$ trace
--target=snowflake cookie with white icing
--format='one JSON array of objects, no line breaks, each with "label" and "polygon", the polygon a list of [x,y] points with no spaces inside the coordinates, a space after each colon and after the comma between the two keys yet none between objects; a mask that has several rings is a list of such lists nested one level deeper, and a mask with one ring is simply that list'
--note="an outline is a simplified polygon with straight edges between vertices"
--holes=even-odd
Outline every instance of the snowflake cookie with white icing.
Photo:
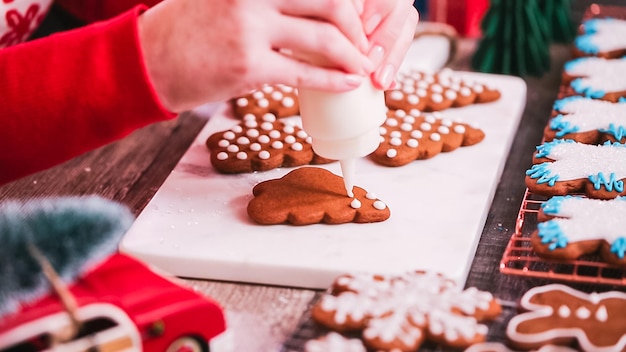
[{"label": "snowflake cookie with white icing", "polygon": [[615,103],[607,101],[594,99],[578,96],[572,96],[557,100],[553,105],[554,115],[544,129],[544,140],[549,141],[556,139],[571,139],[582,143],[591,144],[598,144],[606,141],[619,142],[626,142],[626,102],[621,102]]},{"label": "snowflake cookie with white icing", "polygon": [[366,349],[363,343],[360,339],[344,337],[344,336],[336,332],[329,332],[328,334],[306,342],[304,346],[304,352],[366,352]]},{"label": "snowflake cookie with white icing", "polygon": [[494,319],[501,313],[501,307],[491,293],[471,288],[462,290],[451,280],[437,273],[418,271],[395,275],[387,275],[355,274],[343,275],[336,279],[330,292],[322,296],[312,309],[312,318],[318,323],[334,331],[349,331],[360,332],[365,345],[372,351],[417,351],[424,341],[428,340],[449,347],[462,348],[485,340],[488,329],[481,321]]},{"label": "snowflake cookie with white icing", "polygon": [[523,295],[520,302],[520,307],[523,312],[513,317],[507,325],[506,334],[509,340],[519,348],[528,349],[535,349],[547,344],[562,345],[568,345],[573,341],[582,351],[605,352],[623,351],[626,347],[626,293],[617,291],[610,291],[599,293],[585,293],[561,284],[550,284],[532,288]]},{"label": "snowflake cookie with white icing", "polygon": [[482,130],[469,124],[451,120],[444,117],[440,112],[424,113],[414,109],[407,113],[403,110],[388,110],[386,122],[380,127],[381,142],[379,146],[369,157],[378,164],[389,166],[403,166],[413,161],[431,158],[442,152],[450,152],[458,148],[477,144],[483,140],[485,135]]},{"label": "snowflake cookie with white icing", "polygon": [[214,168],[222,173],[248,173],[256,171],[264,171],[280,167],[290,167],[311,164],[325,164],[333,161],[317,155],[312,149],[310,136],[296,124],[277,119],[274,115],[268,113],[259,118],[251,114],[246,115],[241,122],[228,130],[214,133],[207,139],[206,145],[210,152],[210,161]]},{"label": "snowflake cookie with white icing", "polygon": [[582,33],[577,36],[574,41],[575,51],[577,55],[604,57],[609,59],[614,58],[618,58],[626,54],[626,20],[614,18],[593,18],[583,22],[581,27]]},{"label": "snowflake cookie with white icing", "polygon": [[579,196],[555,196],[542,204],[538,214],[539,222],[535,231],[531,235],[531,241],[535,252],[542,257],[571,260],[577,259],[583,255],[599,253],[604,261],[614,264],[626,266],[626,216],[626,198],[620,197],[610,200],[591,199]]},{"label": "snowflake cookie with white icing", "polygon": [[297,225],[307,225],[319,223],[333,224],[354,223],[368,223],[384,221],[390,217],[390,210],[385,203],[378,199],[375,194],[355,186],[353,190],[353,197],[347,196],[343,178],[325,169],[317,167],[302,167],[291,171],[281,178],[263,181],[254,186],[252,192],[255,197],[248,202],[247,211],[250,218],[259,224],[266,225],[286,224]]},{"label": "snowflake cookie with white icing", "polygon": [[254,90],[248,94],[230,99],[230,104],[232,108],[233,114],[236,118],[242,118],[248,114],[251,114],[257,117],[261,117],[268,113],[272,114],[279,118],[297,115],[299,114],[299,102],[297,96],[297,89],[281,84],[275,85],[264,85],[262,88]]},{"label": "snowflake cookie with white icing", "polygon": [[621,98],[626,96],[626,58],[608,59],[597,57],[582,57],[566,62],[564,66],[563,77],[563,84],[567,86],[573,91],[571,95],[581,95],[592,98],[605,100],[616,102]]},{"label": "snowflake cookie with white icing", "polygon": [[534,155],[532,167],[526,171],[525,183],[530,191],[534,193],[548,196],[576,194],[584,194],[591,198],[609,199],[626,194],[624,187],[624,181],[626,177],[626,144],[606,142],[600,145],[593,145],[581,143],[572,140],[556,139],[536,147],[537,151]]},{"label": "snowflake cookie with white icing", "polygon": [[498,90],[487,85],[467,78],[462,78],[459,74],[448,68],[445,68],[434,74],[428,73],[414,69],[399,72],[396,79],[396,88],[385,91],[385,101],[388,108],[392,110],[402,109],[407,112],[413,109],[421,111],[440,111],[452,107],[459,107],[477,103],[485,103],[494,101],[499,99],[501,95]]}]

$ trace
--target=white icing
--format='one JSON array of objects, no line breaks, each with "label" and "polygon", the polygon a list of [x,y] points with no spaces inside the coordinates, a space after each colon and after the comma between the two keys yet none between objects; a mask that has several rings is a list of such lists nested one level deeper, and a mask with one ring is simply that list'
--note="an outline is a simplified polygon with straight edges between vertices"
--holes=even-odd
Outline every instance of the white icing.
[{"label": "white icing", "polygon": [[571,315],[571,311],[569,307],[566,305],[561,305],[558,310],[558,313],[559,317],[563,318],[567,318],[568,317]]},{"label": "white icing", "polygon": [[386,204],[383,202],[379,200],[377,200],[373,203],[373,207],[378,210],[384,210],[386,208]]},{"label": "white icing", "polygon": [[598,309],[595,314],[595,319],[601,322],[606,322],[608,319],[608,314],[607,309],[605,305],[601,305]]},{"label": "white icing", "polygon": [[355,198],[351,201],[350,206],[355,209],[359,209],[361,206],[361,202],[357,199]]},{"label": "white icing", "polygon": [[260,133],[257,129],[251,128],[253,129],[249,129],[246,133],[247,136],[251,138],[257,138],[260,134]]},{"label": "white icing", "polygon": [[563,114],[561,120],[579,128],[576,133],[598,130],[603,129],[608,129],[611,124],[618,126],[626,126],[626,103],[614,103],[607,101],[592,99],[581,98],[579,99],[568,99],[563,105],[559,112]]},{"label": "white icing", "polygon": [[331,332],[319,339],[307,341],[304,346],[304,352],[366,352],[366,349],[361,340],[354,338],[347,338],[335,332]]},{"label": "white icing", "polygon": [[586,35],[587,39],[596,46],[599,52],[608,52],[626,48],[626,21],[618,19],[602,20],[597,20],[596,18],[594,25],[594,33]]},{"label": "white icing", "polygon": [[618,147],[610,145],[589,145],[576,142],[574,143],[559,143],[553,146],[546,157],[555,161],[546,164],[552,175],[559,175],[558,181],[574,180],[583,178],[584,179],[591,175],[597,175],[600,171],[608,177],[611,173],[615,174],[616,179],[621,179],[626,178],[626,147]]},{"label": "white icing", "polygon": [[587,319],[591,316],[591,312],[585,307],[579,307],[576,311],[576,317],[580,319]]},{"label": "white icing", "polygon": [[242,151],[236,154],[237,159],[242,160],[246,160],[248,156],[246,155],[248,154]]},{"label": "white icing", "polygon": [[626,80],[624,76],[626,73],[626,59],[607,59],[596,57],[587,57],[583,59],[577,59],[576,63],[572,65],[565,65],[566,73],[571,76],[582,76],[577,79],[581,86],[585,87],[589,87],[595,91],[612,92],[617,92],[626,90]]},{"label": "white icing", "polygon": [[266,160],[270,158],[270,154],[269,151],[266,151],[264,150],[259,152],[258,157],[263,160]]}]

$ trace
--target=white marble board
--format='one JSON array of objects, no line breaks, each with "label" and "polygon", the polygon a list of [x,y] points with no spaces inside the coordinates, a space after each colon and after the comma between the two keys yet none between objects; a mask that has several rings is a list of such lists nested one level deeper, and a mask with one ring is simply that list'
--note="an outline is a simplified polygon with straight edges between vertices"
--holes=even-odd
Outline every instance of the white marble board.
[{"label": "white marble board", "polygon": [[[526,87],[523,80],[514,77],[462,72],[463,76],[486,83],[501,90],[503,96],[496,102],[446,110],[443,116],[475,124],[484,130],[486,137],[481,143],[396,168],[380,166],[365,158],[357,162],[356,185],[376,194],[391,208],[391,216],[387,221],[371,224],[315,225],[298,227],[288,225],[260,226],[248,219],[246,210],[253,186],[260,181],[281,177],[292,169],[283,168],[260,173],[236,175],[219,174],[211,167],[205,141],[211,133],[229,128],[238,122],[229,116],[227,104],[221,105],[208,122],[121,242],[121,250],[176,276],[310,288],[327,288],[336,276],[343,273],[360,271],[388,273],[419,269],[436,270],[464,284],[498,182],[525,105]],[[338,162],[322,166],[340,175]]]}]

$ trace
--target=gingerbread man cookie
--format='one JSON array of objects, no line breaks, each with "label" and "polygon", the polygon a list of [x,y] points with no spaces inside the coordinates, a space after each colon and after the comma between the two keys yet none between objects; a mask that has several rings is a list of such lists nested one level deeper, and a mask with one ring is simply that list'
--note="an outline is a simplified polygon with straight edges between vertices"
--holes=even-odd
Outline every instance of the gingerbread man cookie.
[{"label": "gingerbread man cookie", "polygon": [[289,86],[279,84],[277,85],[265,85],[260,89],[255,90],[243,96],[230,99],[230,104],[232,108],[233,114],[236,118],[242,118],[248,114],[252,114],[256,117],[261,117],[268,113],[272,114],[279,118],[291,116],[299,114],[299,104],[297,96],[297,90]]},{"label": "gingerbread man cookie", "polygon": [[343,275],[336,280],[331,293],[324,294],[314,306],[311,313],[316,322],[335,331],[360,331],[365,345],[372,350],[395,351],[416,351],[424,341],[428,340],[451,347],[462,348],[484,340],[489,328],[478,321],[493,319],[501,313],[501,307],[490,293],[471,288],[464,290],[459,289],[454,282],[437,273],[417,271],[403,274],[386,276],[365,274]]},{"label": "gingerbread man cookie", "polygon": [[570,139],[587,144],[596,144],[606,142],[604,141],[622,142],[626,141],[626,102],[613,103],[608,101],[592,99],[579,96],[571,96],[556,101],[553,108],[555,116],[551,119],[545,128],[544,133],[544,140],[549,141],[556,139]]},{"label": "gingerbread man cookie", "polygon": [[207,139],[206,144],[211,154],[210,159],[211,163],[216,170],[223,173],[249,173],[255,171],[264,171],[280,167],[290,167],[311,164],[324,164],[332,161],[317,155],[312,149],[310,136],[297,125],[279,120],[272,114],[267,113],[260,118],[250,114],[245,116],[242,122],[228,130],[214,133]]},{"label": "gingerbread man cookie", "polygon": [[581,28],[583,32],[577,36],[574,41],[575,53],[578,56],[596,56],[611,59],[620,57],[626,55],[626,20],[614,18],[593,18],[583,21]]},{"label": "gingerbread man cookie", "polygon": [[626,195],[624,188],[624,179],[626,179],[626,145],[617,143],[606,142],[600,145],[592,145],[580,143],[572,140],[556,139],[536,147],[537,151],[533,157],[533,164],[531,168],[526,171],[526,184],[529,190],[535,193],[548,196],[583,193],[592,198],[609,199],[622,195]]},{"label": "gingerbread man cookie", "polygon": [[626,293],[615,291],[588,294],[560,284],[550,284],[532,288],[523,295],[520,302],[520,307],[524,312],[513,317],[508,323],[506,333],[511,342],[520,348],[528,349],[537,348],[545,344],[566,345],[575,341],[582,351],[603,352],[623,351],[626,347]]},{"label": "gingerbread man cookie", "polygon": [[477,103],[486,103],[500,99],[500,92],[496,89],[484,84],[463,78],[451,69],[445,68],[435,74],[431,74],[414,69],[400,72],[396,80],[397,88],[385,91],[385,101],[388,108],[392,110],[402,109],[407,112],[413,109],[421,111],[440,111],[452,107],[459,107]]},{"label": "gingerbread man cookie", "polygon": [[370,193],[359,187],[353,187],[353,197],[347,196],[345,186],[342,178],[325,169],[314,167],[303,167],[291,171],[280,179],[267,180],[257,184],[253,189],[254,198],[248,203],[247,211],[250,217],[257,223],[266,225],[277,224],[307,225],[319,223],[338,224],[353,222],[358,223],[368,223],[384,221],[390,217],[390,211],[386,204]]},{"label": "gingerbread man cookie", "polygon": [[599,252],[603,260],[613,264],[626,266],[626,216],[626,198],[620,197],[610,200],[605,200],[586,198],[579,196],[555,196],[542,204],[538,214],[539,222],[535,231],[531,235],[531,242],[536,253],[542,257],[572,260],[586,254],[593,254]]},{"label": "gingerbread man cookie", "polygon": [[616,102],[621,98],[626,97],[626,58],[608,59],[597,57],[582,57],[570,61],[564,64],[563,79],[563,84],[569,87],[574,93],[569,95],[581,95],[592,98],[605,100]]},{"label": "gingerbread man cookie", "polygon": [[403,166],[415,160],[431,158],[442,152],[450,152],[460,147],[474,145],[482,141],[485,136],[484,132],[478,128],[462,122],[456,122],[445,118],[440,112],[428,113],[421,113],[417,110],[411,110],[408,114],[403,110],[388,110],[386,122],[380,128],[381,144],[369,157],[377,163],[386,166]]}]

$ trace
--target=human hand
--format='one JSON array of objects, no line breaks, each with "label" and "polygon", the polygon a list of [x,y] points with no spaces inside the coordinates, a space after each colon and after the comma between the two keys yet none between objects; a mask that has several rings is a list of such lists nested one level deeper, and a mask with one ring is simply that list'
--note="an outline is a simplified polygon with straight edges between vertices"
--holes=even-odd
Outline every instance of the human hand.
[{"label": "human hand", "polygon": [[374,85],[380,89],[388,89],[393,87],[396,73],[413,39],[419,15],[412,2],[405,0],[355,0],[364,2],[364,7],[362,18],[365,33],[368,37],[370,45],[369,57],[376,69],[371,76]]},{"label": "human hand", "polygon": [[[333,91],[345,91],[357,87],[367,75],[375,70],[375,66],[367,56],[371,48],[370,41],[380,46],[384,55],[373,55],[385,64],[373,74],[377,82],[386,82],[388,74],[387,65],[398,65],[408,44],[406,40],[410,25],[404,23],[409,15],[402,13],[408,9],[399,3],[411,4],[406,0],[352,0],[237,0],[166,0],[151,8],[140,16],[138,33],[148,74],[157,94],[166,108],[174,112],[181,112],[210,101],[216,101],[243,94],[264,84],[280,83],[296,87],[303,87]],[[318,56],[323,65],[317,65],[301,59],[312,54]],[[372,23],[377,16],[381,19],[376,26],[363,25],[361,14]],[[366,34],[368,28],[370,33],[369,41]]]}]

